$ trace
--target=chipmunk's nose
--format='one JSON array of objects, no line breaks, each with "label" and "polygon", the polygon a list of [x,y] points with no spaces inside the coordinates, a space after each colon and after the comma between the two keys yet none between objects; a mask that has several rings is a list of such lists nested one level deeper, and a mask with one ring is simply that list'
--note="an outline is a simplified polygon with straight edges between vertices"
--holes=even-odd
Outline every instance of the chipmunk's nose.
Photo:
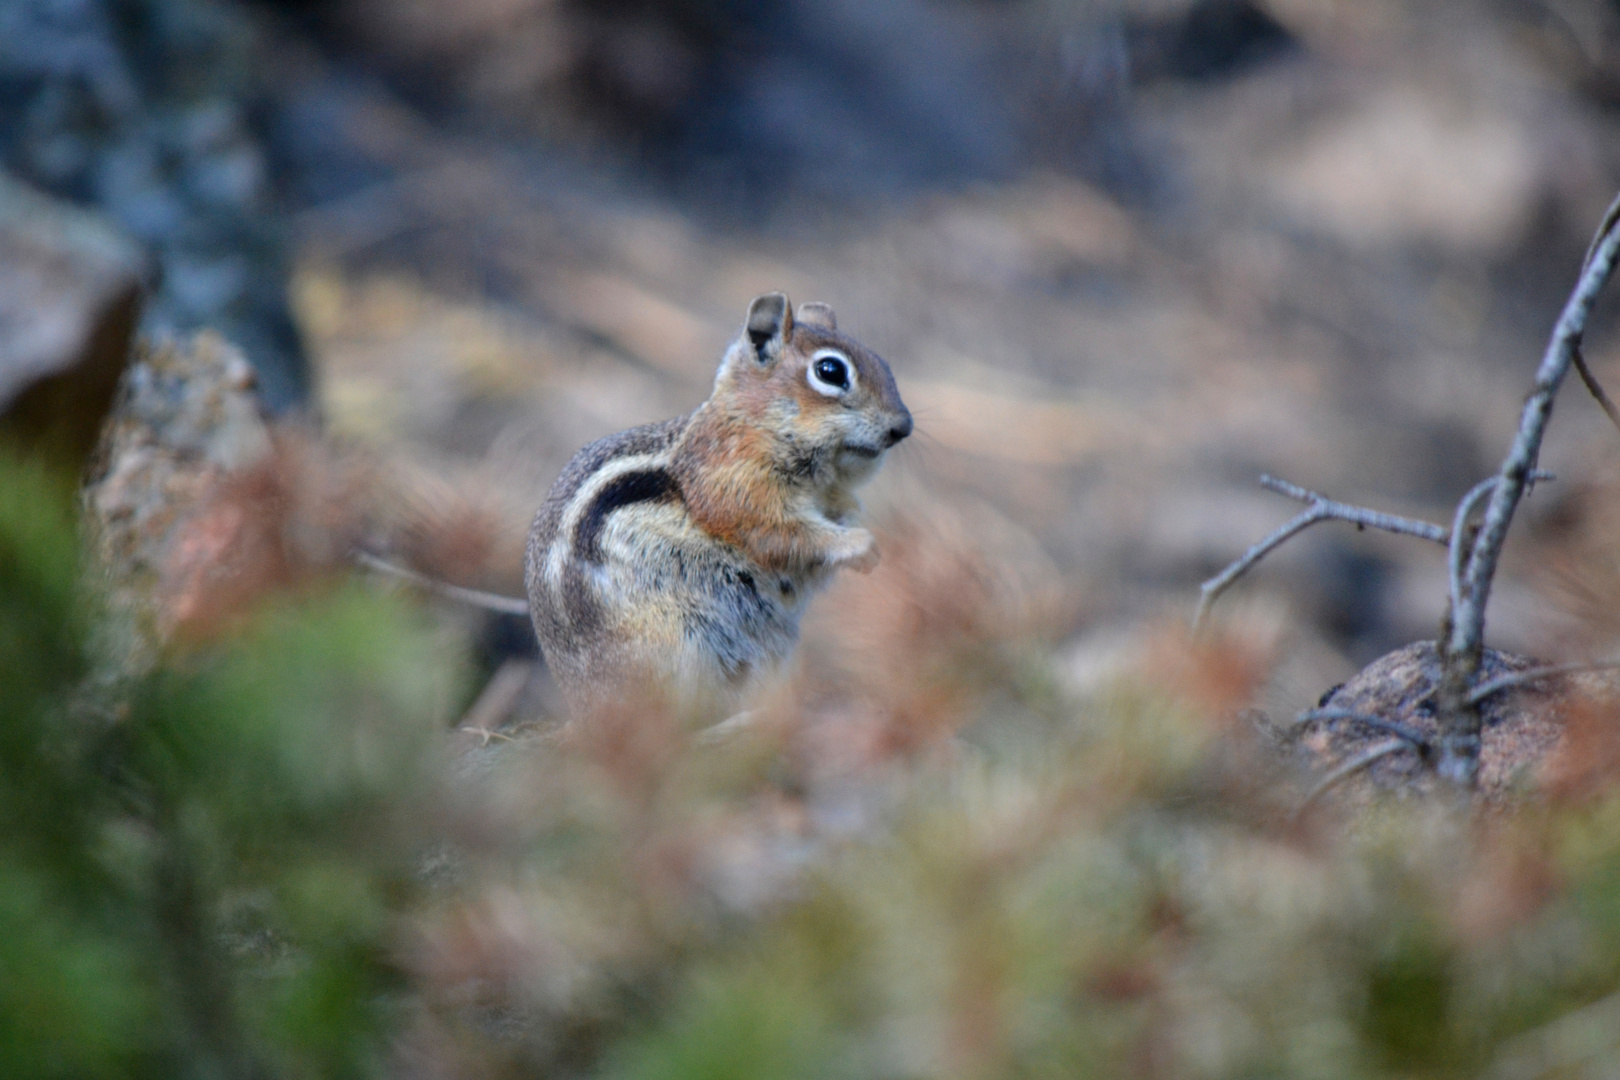
[{"label": "chipmunk's nose", "polygon": [[897,423],[892,426],[888,433],[887,446],[892,447],[909,435],[913,429],[913,423],[911,415],[907,411]]}]

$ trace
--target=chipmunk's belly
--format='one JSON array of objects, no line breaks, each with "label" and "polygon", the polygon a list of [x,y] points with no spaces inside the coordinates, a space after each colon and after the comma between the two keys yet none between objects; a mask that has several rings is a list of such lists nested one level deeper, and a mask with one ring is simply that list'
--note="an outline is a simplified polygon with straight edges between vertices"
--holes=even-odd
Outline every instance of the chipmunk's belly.
[{"label": "chipmunk's belly", "polygon": [[681,682],[734,687],[785,659],[796,642],[806,592],[799,583],[776,580],[697,529],[680,505],[626,507],[614,513],[602,537],[603,562],[598,580],[605,605],[620,612],[618,631],[625,643]]}]

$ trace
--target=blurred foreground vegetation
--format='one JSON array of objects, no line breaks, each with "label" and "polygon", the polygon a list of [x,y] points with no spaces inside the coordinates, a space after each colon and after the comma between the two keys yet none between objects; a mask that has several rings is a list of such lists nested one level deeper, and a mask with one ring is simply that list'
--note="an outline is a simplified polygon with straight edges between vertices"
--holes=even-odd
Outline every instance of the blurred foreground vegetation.
[{"label": "blurred foreground vegetation", "polygon": [[[0,469],[0,1068],[4,1077],[903,1077],[1610,1076],[1620,1055],[1620,745],[1611,708],[1571,715],[1563,754],[1529,777],[1518,805],[1466,812],[1394,802],[1352,816],[1329,808],[1293,822],[1299,792],[1281,754],[1241,713],[1249,659],[1239,639],[1196,648],[1168,635],[1149,669],[1080,700],[1057,687],[1038,642],[957,641],[956,693],[980,703],[959,723],[829,770],[790,701],[726,741],[696,740],[652,712],[566,737],[491,739],[454,757],[448,723],[463,675],[426,614],[351,584],[270,599],[219,639],[175,654],[153,675],[120,679],[97,658],[98,612],[79,568],[71,486],[9,462]],[[891,682],[946,677],[925,664],[895,665]]]},{"label": "blurred foreground vegetation", "polygon": [[302,604],[268,604],[238,638],[129,685],[103,677],[91,650],[96,616],[80,577],[71,486],[7,461],[0,477],[0,910],[0,1074],[10,1077],[174,1077],[374,1075],[404,987],[388,955],[397,920],[412,902],[418,846],[429,833],[415,815],[452,676],[419,619],[396,603],[348,589]]}]

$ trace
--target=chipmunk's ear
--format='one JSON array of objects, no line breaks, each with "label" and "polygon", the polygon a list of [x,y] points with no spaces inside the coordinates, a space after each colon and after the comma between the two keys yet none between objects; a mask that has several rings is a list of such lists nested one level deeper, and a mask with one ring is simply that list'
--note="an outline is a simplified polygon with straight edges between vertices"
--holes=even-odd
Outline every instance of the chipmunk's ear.
[{"label": "chipmunk's ear", "polygon": [[800,305],[797,311],[797,322],[831,331],[837,331],[837,323],[836,316],[830,305],[819,302],[807,302]]},{"label": "chipmunk's ear", "polygon": [[785,293],[775,292],[762,295],[754,299],[750,306],[746,324],[746,332],[756,358],[761,365],[773,362],[779,356],[784,343],[791,336],[793,320],[791,304]]}]

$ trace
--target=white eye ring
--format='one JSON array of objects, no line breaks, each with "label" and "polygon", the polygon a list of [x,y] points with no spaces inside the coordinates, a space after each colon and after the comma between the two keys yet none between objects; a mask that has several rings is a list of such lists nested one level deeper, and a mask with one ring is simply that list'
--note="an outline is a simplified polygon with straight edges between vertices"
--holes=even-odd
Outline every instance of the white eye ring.
[{"label": "white eye ring", "polygon": [[[827,348],[818,351],[813,355],[806,369],[806,375],[809,385],[820,394],[830,397],[841,397],[854,389],[856,378],[854,365],[844,353],[835,349]],[[841,371],[843,385],[831,379],[825,378],[818,374],[818,368],[825,364],[837,366]]]}]

